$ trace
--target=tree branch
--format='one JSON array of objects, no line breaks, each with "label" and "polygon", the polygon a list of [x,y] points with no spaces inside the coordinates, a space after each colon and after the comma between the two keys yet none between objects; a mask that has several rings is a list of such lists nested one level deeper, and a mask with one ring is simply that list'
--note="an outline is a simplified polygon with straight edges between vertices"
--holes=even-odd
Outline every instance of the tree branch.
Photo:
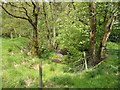
[{"label": "tree branch", "polygon": [[[26,14],[27,17],[30,19],[31,19],[30,16],[28,15],[28,12],[26,8],[22,6],[22,7],[19,7],[15,5],[10,2],[9,3],[12,6],[17,8],[20,8],[23,9],[24,11],[20,11]],[[24,12],[25,11],[25,12]]]},{"label": "tree branch", "polygon": [[33,14],[35,14],[35,10],[36,6],[34,2],[32,1],[34,0],[31,0],[31,2],[33,6]]},{"label": "tree branch", "polygon": [[28,18],[24,17],[18,16],[12,14],[7,10],[5,8],[3,5],[4,4],[0,5],[7,14],[15,18],[18,18],[26,20],[34,27],[35,27],[35,26],[32,19],[30,18],[27,12],[26,8],[22,7],[25,11],[24,13],[25,13]]},{"label": "tree branch", "polygon": [[[83,20],[79,17],[78,16],[79,21],[86,25],[90,25],[88,23]],[[76,10],[76,6],[75,8],[73,0],[72,1],[72,5],[74,10]]]},{"label": "tree branch", "polygon": [[28,20],[28,18],[15,15],[11,14],[8,10],[4,9],[6,8],[2,5],[4,4],[0,5],[5,12],[9,15],[16,18],[25,19],[23,20]]},{"label": "tree branch", "polygon": [[86,25],[90,25],[88,23],[78,17],[79,21]]},{"label": "tree branch", "polygon": [[26,8],[24,6],[23,8],[25,11],[25,13],[29,20],[30,18],[32,20],[28,14],[28,12]]},{"label": "tree branch", "polygon": [[31,6],[29,3],[24,0],[24,2],[27,4],[25,5]]},{"label": "tree branch", "polygon": [[19,7],[13,4],[11,3],[13,2],[9,2],[9,6],[10,5],[17,8],[22,8],[24,7]]}]

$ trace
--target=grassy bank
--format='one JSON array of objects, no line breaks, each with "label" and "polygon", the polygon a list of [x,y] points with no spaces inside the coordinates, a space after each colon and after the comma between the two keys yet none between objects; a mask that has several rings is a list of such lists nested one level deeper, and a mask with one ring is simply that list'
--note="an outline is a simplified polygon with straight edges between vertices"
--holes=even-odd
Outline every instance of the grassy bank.
[{"label": "grassy bank", "polygon": [[[84,71],[76,73],[65,72],[64,69],[68,65],[52,62],[49,59],[49,58],[51,54],[50,53],[49,57],[43,58],[40,60],[43,60],[43,79],[44,87],[60,87],[79,88],[113,88],[117,87],[118,83],[118,44],[110,42],[109,41],[107,45],[108,53],[108,58],[105,60],[100,64],[93,68],[89,69],[86,71]],[[2,38],[2,73],[3,75],[2,80],[3,88],[17,88],[22,87],[22,88],[26,87],[35,88],[39,87],[39,80],[38,76],[39,76],[38,68],[38,64],[40,59],[36,58],[31,56],[26,53],[21,52],[21,49],[26,48],[27,45],[29,41],[28,39],[21,37],[23,38],[6,39]]]}]

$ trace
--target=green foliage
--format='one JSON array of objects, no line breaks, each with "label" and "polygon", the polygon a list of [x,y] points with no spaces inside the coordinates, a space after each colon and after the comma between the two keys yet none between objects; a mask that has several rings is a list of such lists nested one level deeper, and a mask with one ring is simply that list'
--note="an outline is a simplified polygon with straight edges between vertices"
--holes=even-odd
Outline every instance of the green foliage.
[{"label": "green foliage", "polygon": [[79,50],[80,49],[81,50],[86,48],[87,47],[83,45],[88,45],[88,38],[89,34],[87,30],[85,30],[81,27],[81,23],[80,26],[77,27],[76,24],[68,24],[70,23],[67,24],[62,27],[61,28],[59,31],[60,34],[58,35],[57,39],[60,44],[60,47],[65,48],[71,49],[70,50],[74,48]]},{"label": "green foliage", "polygon": [[[57,41],[59,44],[59,48],[66,48],[68,50],[68,54],[62,58],[64,58],[64,63],[70,64],[72,64],[69,66],[76,66],[73,64],[70,63],[72,63],[76,61],[79,61],[83,59],[83,51],[86,49],[88,49],[89,45],[88,46],[89,42],[89,34],[88,27],[84,26],[83,25],[83,24],[78,21],[79,22],[76,22],[72,23],[72,21],[70,17],[74,17],[75,16],[71,15],[70,16],[62,18],[64,23],[65,23],[64,26],[61,26],[59,32],[57,33],[59,33],[57,37]],[[73,12],[74,14],[74,11]]]},{"label": "green foliage", "polygon": [[[19,37],[23,36],[28,37],[28,35],[31,35],[32,29],[30,28],[32,28],[28,22],[24,20],[18,19],[15,18],[8,15],[6,15],[6,14],[3,10],[2,15],[2,19],[3,17],[2,22],[2,37],[6,37],[11,38],[11,33],[13,37],[13,38],[18,37]],[[23,24],[24,21],[24,26]]]},{"label": "green foliage", "polygon": [[[84,58],[83,53],[85,50],[88,54],[90,34],[90,22],[89,18],[91,17],[89,11],[89,3],[83,2],[78,3],[74,2],[74,3],[69,2],[65,3],[59,2],[57,3],[45,3],[45,14],[43,11],[43,3],[39,3],[40,5],[40,11],[38,21],[38,31],[39,49],[41,52],[41,58],[31,56],[26,53],[28,52],[22,52],[23,49],[27,50],[32,48],[27,45],[31,42],[28,38],[32,39],[33,32],[31,26],[25,21],[20,20],[15,18],[14,19],[10,16],[7,16],[3,11],[3,26],[2,24],[3,29],[2,36],[7,37],[11,37],[11,39],[7,38],[2,38],[2,46],[3,50],[2,55],[3,64],[2,62],[3,84],[3,88],[9,88],[7,87],[14,88],[34,88],[38,87],[39,77],[39,61],[42,60],[42,64],[43,72],[42,71],[43,79],[43,83],[44,87],[49,87],[82,88],[116,88],[118,84],[118,70],[119,66],[118,53],[119,52],[118,47],[118,43],[113,43],[118,41],[115,39],[119,37],[119,31],[118,20],[116,20],[111,36],[113,39],[110,38],[109,40],[114,42],[107,42],[107,51],[108,57],[102,62],[94,67],[84,71]],[[97,3],[97,22],[96,43],[96,47],[98,47],[103,34],[104,30],[104,26],[106,23],[105,16],[107,20],[111,17],[112,13],[111,13],[116,7],[117,3],[111,3],[105,2],[107,3]],[[28,2],[28,4],[20,2],[21,3],[14,3],[13,1],[14,5],[25,7],[28,12],[29,16],[33,19],[33,7],[32,3]],[[6,6],[10,12],[16,15],[24,16],[26,17],[25,13],[21,12],[16,8],[6,4]],[[57,50],[52,49],[54,48],[53,41],[55,41],[58,45],[58,49],[64,49],[64,48],[68,50],[67,55],[61,56],[58,55]],[[52,62],[51,59],[60,59],[61,61],[60,63]],[[18,39],[19,34],[26,37],[19,37]],[[56,34],[55,38],[53,33],[57,33]],[[10,36],[13,35],[13,39],[12,36]]]},{"label": "green foliage", "polygon": [[115,42],[120,42],[120,38],[119,40],[120,36],[120,25],[118,24],[120,24],[119,20],[119,16],[116,17],[116,22],[114,24],[113,29],[109,38],[110,41]]}]

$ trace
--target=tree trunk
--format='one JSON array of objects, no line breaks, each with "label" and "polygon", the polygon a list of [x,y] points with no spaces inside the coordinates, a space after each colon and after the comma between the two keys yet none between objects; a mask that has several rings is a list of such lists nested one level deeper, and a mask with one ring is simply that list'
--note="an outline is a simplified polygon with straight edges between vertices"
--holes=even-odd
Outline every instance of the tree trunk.
[{"label": "tree trunk", "polygon": [[34,28],[33,31],[32,44],[31,54],[34,55],[38,55],[38,51],[39,47],[38,42],[38,32],[37,28]]},{"label": "tree trunk", "polygon": [[10,38],[13,39],[13,32],[11,30],[10,34]]},{"label": "tree trunk", "polygon": [[86,52],[84,50],[83,55],[84,53],[84,58],[85,66],[85,70],[87,70],[88,69],[86,56]]},{"label": "tree trunk", "polygon": [[96,38],[95,40],[96,36],[96,6],[95,2],[92,2],[90,5],[90,14],[91,12],[90,21],[90,45],[89,49],[90,59],[89,64],[93,66],[95,65],[96,57]]},{"label": "tree trunk", "polygon": [[[32,20],[30,20],[28,21],[32,24],[33,28],[33,39],[32,37],[33,41],[32,43],[33,47],[33,54],[37,56],[39,59],[41,55],[41,53],[39,49],[39,45],[38,38],[39,40],[38,35],[38,25],[37,27],[38,23],[38,18],[39,14],[38,16],[39,12],[40,9],[38,0],[35,0],[35,4],[34,2],[32,2],[34,6],[33,12],[34,18],[34,23],[30,21]],[[39,65],[39,85],[41,89],[43,87],[42,76],[42,60],[40,60]]]},{"label": "tree trunk", "polygon": [[107,20],[109,21],[107,21],[105,26],[104,29],[104,33],[101,39],[99,48],[99,52],[98,55],[99,53],[98,57],[99,61],[98,63],[105,58],[106,58],[106,44],[110,34],[112,30],[113,22],[114,24],[115,15],[112,15],[110,19]]},{"label": "tree trunk", "polygon": [[[36,54],[39,58],[40,59],[41,53],[39,49],[38,38],[38,29],[36,29],[38,28],[34,29],[33,34],[33,47],[35,50],[34,54]],[[41,89],[43,87],[42,76],[42,60],[40,60],[39,64],[39,85]]]},{"label": "tree trunk", "polygon": [[42,59],[39,64],[39,85],[41,89],[43,87],[42,76]]},{"label": "tree trunk", "polygon": [[51,32],[50,27],[48,21],[48,19],[45,7],[46,7],[46,5],[44,1],[43,4],[43,9],[45,20],[45,24],[47,32],[48,45],[48,47],[52,48],[50,47],[52,47],[51,42]]},{"label": "tree trunk", "polygon": [[33,40],[32,45],[32,54],[35,55],[39,56],[39,50],[38,37],[38,16],[40,8],[38,3],[37,0],[34,2],[36,3],[35,7],[33,11],[34,18],[34,22],[30,21],[28,21],[32,24],[33,28],[33,33],[32,42]]},{"label": "tree trunk", "polygon": [[17,33],[15,28],[13,28],[14,34],[15,39],[17,37]]},{"label": "tree trunk", "polygon": [[54,20],[53,29],[53,46],[55,49],[56,37],[56,7],[55,3],[56,5],[55,1],[56,0],[54,0],[53,4],[54,2],[53,6],[54,4],[54,13],[53,17],[54,15],[53,20],[54,18],[53,22]]}]

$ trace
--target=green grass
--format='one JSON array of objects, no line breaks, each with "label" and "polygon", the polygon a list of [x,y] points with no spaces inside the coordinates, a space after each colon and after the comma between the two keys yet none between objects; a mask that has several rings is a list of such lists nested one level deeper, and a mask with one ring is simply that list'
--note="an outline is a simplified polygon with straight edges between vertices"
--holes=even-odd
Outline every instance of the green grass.
[{"label": "green grass", "polygon": [[[36,57],[29,56],[23,53],[23,55],[20,51],[20,47],[21,49],[25,47],[26,47],[26,46],[29,41],[28,39],[22,37],[22,38],[6,39],[3,38],[2,41],[2,68],[3,76],[2,81],[3,87],[31,87],[28,82],[28,84],[27,83],[27,79],[29,83],[30,82],[33,82],[31,81],[37,82],[38,80],[38,71],[33,69],[34,68],[32,68],[34,64],[38,64],[38,59],[36,59]],[[34,83],[37,84],[38,87],[38,83]],[[33,86],[34,88],[34,85]]]},{"label": "green grass", "polygon": [[[91,68],[86,71],[78,72],[76,73],[64,72],[64,68],[68,66],[67,65],[53,62],[49,61],[52,56],[55,56],[54,52],[51,52],[44,54],[42,59],[40,60],[43,60],[43,81],[44,87],[62,87],[68,88],[66,87],[73,88],[113,88],[117,87],[118,83],[117,84],[118,78],[118,61],[117,51],[113,51],[116,50],[118,50],[117,45],[118,47],[118,44],[110,42],[107,43],[107,48],[109,49],[108,58],[105,60],[100,64],[93,68]],[[24,38],[5,39],[3,37],[2,42],[2,75],[3,73],[2,82],[3,86],[1,87],[8,88],[31,88],[35,88],[39,87],[39,80],[38,75],[39,77],[38,67],[39,59],[35,57],[34,57],[24,54],[21,53],[19,48],[17,47],[26,47],[26,46],[29,41],[28,39]],[[10,53],[15,53],[13,54]]]},{"label": "green grass", "polygon": [[118,49],[118,44],[112,42],[108,42],[107,44],[107,48],[110,49]]}]

